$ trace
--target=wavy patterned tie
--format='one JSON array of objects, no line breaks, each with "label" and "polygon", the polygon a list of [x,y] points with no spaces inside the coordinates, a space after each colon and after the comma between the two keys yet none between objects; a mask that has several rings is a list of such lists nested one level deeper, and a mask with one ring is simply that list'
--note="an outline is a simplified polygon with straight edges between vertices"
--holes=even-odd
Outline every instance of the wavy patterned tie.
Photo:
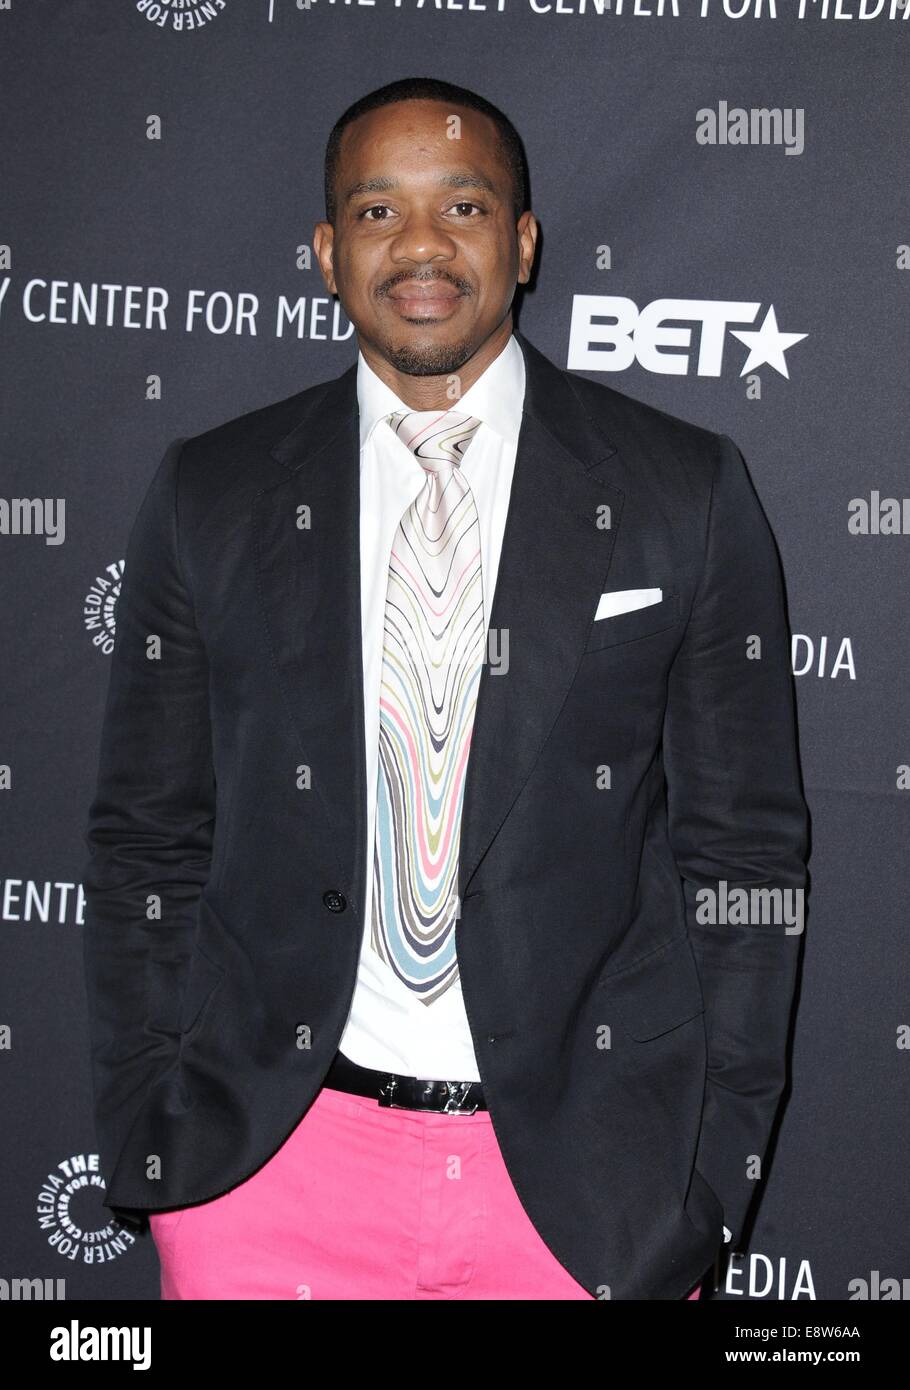
[{"label": "wavy patterned tie", "polygon": [[481,421],[456,411],[410,411],[388,415],[388,423],[413,452],[427,476],[424,489],[406,511],[396,531],[389,564],[380,697],[379,757],[371,923],[371,946],[426,1006],[441,996],[458,976],[455,946],[460,829],[463,792],[485,645],[485,631],[478,515],[471,489],[458,467]]}]

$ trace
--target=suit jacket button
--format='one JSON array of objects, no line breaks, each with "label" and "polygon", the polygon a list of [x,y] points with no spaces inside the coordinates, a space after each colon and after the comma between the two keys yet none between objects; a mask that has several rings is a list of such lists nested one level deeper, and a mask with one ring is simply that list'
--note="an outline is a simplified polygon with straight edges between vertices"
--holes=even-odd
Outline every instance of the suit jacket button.
[{"label": "suit jacket button", "polygon": [[323,901],[325,905],[330,911],[338,913],[344,911],[347,905],[345,896],[338,890],[327,890],[323,895]]},{"label": "suit jacket button", "polygon": [[487,1038],[487,1042],[494,1043],[496,1040],[496,1034],[490,1034]]}]

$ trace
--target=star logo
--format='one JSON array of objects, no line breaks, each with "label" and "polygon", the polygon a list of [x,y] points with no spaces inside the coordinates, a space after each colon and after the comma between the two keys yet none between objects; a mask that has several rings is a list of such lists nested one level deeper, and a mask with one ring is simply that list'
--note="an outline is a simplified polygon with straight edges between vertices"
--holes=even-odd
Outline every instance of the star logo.
[{"label": "star logo", "polygon": [[809,335],[802,333],[784,333],[779,330],[773,305],[768,310],[759,330],[730,330],[732,334],[749,348],[749,354],[739,376],[755,370],[762,365],[767,364],[788,380],[789,374],[785,357],[786,350]]}]

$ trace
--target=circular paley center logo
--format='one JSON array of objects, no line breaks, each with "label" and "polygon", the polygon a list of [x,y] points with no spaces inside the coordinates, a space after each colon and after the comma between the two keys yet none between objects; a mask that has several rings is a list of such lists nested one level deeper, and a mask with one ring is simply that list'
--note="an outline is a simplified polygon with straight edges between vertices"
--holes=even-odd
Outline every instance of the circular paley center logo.
[{"label": "circular paley center logo", "polygon": [[100,1169],[100,1155],[91,1152],[74,1154],[63,1160],[44,1179],[37,1198],[36,1211],[39,1225],[51,1249],[72,1264],[97,1265],[108,1263],[128,1252],[137,1242],[131,1229],[121,1225],[109,1210],[102,1205],[106,1184]]},{"label": "circular paley center logo", "polygon": [[97,576],[85,596],[83,607],[83,621],[94,646],[105,654],[110,655],[114,647],[116,607],[120,592],[124,561],[120,560],[106,566],[104,573]]},{"label": "circular paley center logo", "polygon": [[155,27],[177,33],[192,34],[205,27],[225,10],[228,0],[133,0],[136,11]]}]

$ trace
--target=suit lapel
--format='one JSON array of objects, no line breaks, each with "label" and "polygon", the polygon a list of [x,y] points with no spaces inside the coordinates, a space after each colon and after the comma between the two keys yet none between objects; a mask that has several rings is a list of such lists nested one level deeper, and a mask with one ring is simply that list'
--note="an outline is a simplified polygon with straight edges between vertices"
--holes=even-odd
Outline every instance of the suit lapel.
[{"label": "suit lapel", "polygon": [[258,591],[278,686],[301,752],[300,762],[313,770],[310,794],[322,803],[326,824],[324,845],[313,846],[338,867],[338,883],[325,885],[352,891],[361,880],[366,807],[363,715],[359,535],[359,429],[355,364],[333,382],[295,429],[272,447],[269,453],[287,469],[286,477],[257,495],[252,508]]},{"label": "suit lapel", "polygon": [[[602,468],[618,452],[583,411],[567,378],[517,331],[526,369],[526,391],[512,488],[490,621],[491,643],[481,677],[463,802],[459,882],[461,899],[532,769],[574,678],[612,557],[624,493],[605,479]],[[300,761],[314,768],[312,789],[326,814],[326,852],[334,856],[342,884],[356,891],[365,882],[366,784],[363,709],[360,588],[359,433],[355,364],[328,385],[304,419],[269,451],[288,475],[256,496],[253,513],[258,588],[278,685],[302,754]],[[611,528],[598,526],[598,507],[610,506]]]},{"label": "suit lapel", "polygon": [[[600,467],[618,451],[588,420],[565,377],[526,338],[516,333],[526,364],[526,391],[512,488],[490,621],[491,640],[481,677],[465,786],[461,829],[459,889],[462,898],[491,843],[530,774],[572,683],[611,562],[624,494],[603,480]],[[611,507],[611,529],[598,527],[598,506]],[[508,651],[505,673],[496,674],[496,664]]]}]

